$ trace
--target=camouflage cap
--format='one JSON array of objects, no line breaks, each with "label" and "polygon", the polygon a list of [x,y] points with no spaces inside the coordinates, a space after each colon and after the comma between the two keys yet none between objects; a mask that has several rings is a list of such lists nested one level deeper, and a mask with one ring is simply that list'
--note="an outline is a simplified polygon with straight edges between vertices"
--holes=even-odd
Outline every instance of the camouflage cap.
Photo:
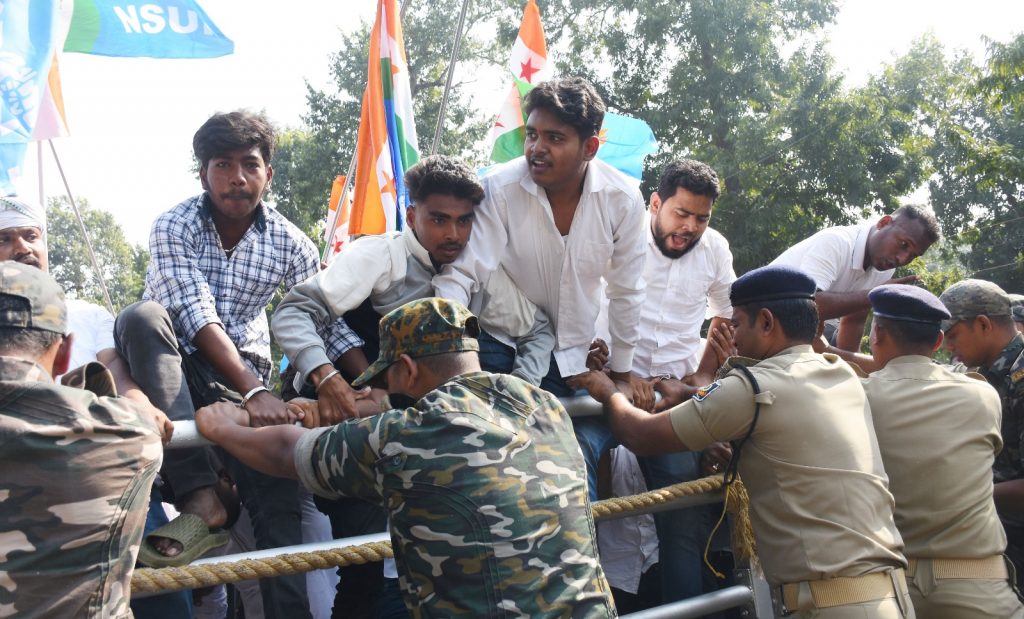
[{"label": "camouflage cap", "polygon": [[991,316],[1007,316],[1011,315],[1009,295],[1000,287],[990,281],[975,279],[966,279],[950,286],[940,295],[940,300],[950,313],[951,317],[941,323],[941,329],[945,332],[961,320],[973,318],[980,315]]},{"label": "camouflage cap", "polygon": [[1009,295],[1011,302],[1011,313],[1014,321],[1019,322],[1024,322],[1024,295],[1020,294],[1011,294]]},{"label": "camouflage cap", "polygon": [[380,342],[378,358],[352,383],[356,388],[368,383],[378,387],[381,383],[381,373],[398,360],[403,353],[415,358],[445,353],[465,351],[480,351],[477,339],[479,332],[478,320],[463,304],[443,298],[433,297],[410,302],[392,311],[381,319],[379,327]]},{"label": "camouflage cap", "polygon": [[10,327],[42,330],[65,334],[67,329],[65,295],[55,280],[48,274],[38,268],[13,261],[5,261],[0,264],[0,327]]}]

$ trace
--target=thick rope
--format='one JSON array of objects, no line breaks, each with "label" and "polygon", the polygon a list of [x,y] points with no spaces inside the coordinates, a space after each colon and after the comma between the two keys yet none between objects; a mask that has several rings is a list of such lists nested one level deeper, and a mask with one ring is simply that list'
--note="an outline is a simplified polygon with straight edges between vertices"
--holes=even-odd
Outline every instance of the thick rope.
[{"label": "thick rope", "polygon": [[[366,544],[312,552],[286,554],[264,559],[248,559],[239,561],[156,569],[142,568],[135,570],[132,580],[132,591],[138,593],[154,593],[213,586],[245,580],[303,573],[315,570],[381,561],[393,556],[390,542],[376,542]],[[674,485],[636,495],[599,501],[592,506],[593,517],[597,521],[608,519],[614,516],[669,502],[680,497],[713,492],[723,487],[722,474]],[[754,554],[754,543],[749,517],[747,492],[742,483],[738,482],[730,486],[727,508],[734,516],[733,545],[739,559],[749,559]]]}]

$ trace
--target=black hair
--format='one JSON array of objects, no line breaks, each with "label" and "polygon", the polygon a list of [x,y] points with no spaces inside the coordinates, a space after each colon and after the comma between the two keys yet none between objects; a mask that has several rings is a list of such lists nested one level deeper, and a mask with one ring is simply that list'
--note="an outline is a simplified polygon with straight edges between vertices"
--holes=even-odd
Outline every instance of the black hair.
[{"label": "black hair", "polygon": [[228,113],[219,113],[212,116],[203,124],[195,134],[193,140],[193,148],[195,156],[204,168],[212,158],[225,155],[234,151],[258,147],[265,163],[269,165],[276,149],[276,133],[272,125],[265,115],[244,110],[240,110]]},{"label": "black hair", "polygon": [[769,301],[755,302],[740,306],[748,314],[749,324],[752,327],[760,310],[765,309],[771,312],[775,320],[789,339],[809,343],[813,342],[819,325],[818,311],[814,299],[783,299]]},{"label": "black hair", "polygon": [[941,331],[940,325],[936,323],[927,323],[896,320],[876,315],[873,319],[896,343],[900,347],[920,347],[934,345]]},{"label": "black hair", "polygon": [[590,82],[582,78],[572,77],[540,83],[527,94],[525,110],[527,115],[538,109],[542,109],[552,113],[562,122],[571,126],[576,130],[582,141],[599,134],[605,112],[605,104]]},{"label": "black hair", "polygon": [[432,155],[423,159],[407,170],[404,177],[411,201],[415,204],[427,199],[430,195],[439,194],[454,196],[456,198],[470,200],[474,206],[479,205],[484,196],[484,191],[475,172],[459,158],[445,155]]},{"label": "black hair", "polygon": [[939,241],[942,237],[941,228],[936,216],[932,210],[926,207],[918,205],[904,205],[897,209],[892,215],[893,220],[897,220],[903,218],[917,223],[924,234],[930,245]]},{"label": "black hair", "polygon": [[0,354],[17,354],[24,357],[39,358],[55,343],[62,339],[62,334],[46,330],[29,328],[0,326]]},{"label": "black hair", "polygon": [[710,198],[713,204],[721,194],[717,173],[708,165],[702,162],[690,159],[671,161],[663,170],[657,190],[662,201],[667,200],[676,194],[677,188],[682,188],[697,195]]}]

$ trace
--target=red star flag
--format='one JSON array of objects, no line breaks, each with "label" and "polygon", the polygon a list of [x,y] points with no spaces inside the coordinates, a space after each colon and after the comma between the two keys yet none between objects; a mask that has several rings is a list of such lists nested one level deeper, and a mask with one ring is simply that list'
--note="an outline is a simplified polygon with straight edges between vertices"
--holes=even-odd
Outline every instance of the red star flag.
[{"label": "red star flag", "polygon": [[525,135],[525,117],[521,105],[521,99],[538,83],[552,78],[552,72],[548,65],[546,45],[538,7],[534,0],[528,0],[520,30],[511,52],[508,68],[512,76],[513,82],[490,135],[493,145],[491,159],[498,162],[508,161],[522,155]]}]

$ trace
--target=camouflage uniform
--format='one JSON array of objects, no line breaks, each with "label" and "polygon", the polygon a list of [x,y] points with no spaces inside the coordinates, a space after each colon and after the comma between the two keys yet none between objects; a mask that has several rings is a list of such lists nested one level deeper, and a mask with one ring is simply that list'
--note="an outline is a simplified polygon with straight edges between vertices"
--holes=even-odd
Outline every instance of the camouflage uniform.
[{"label": "camouflage uniform", "polygon": [[[295,464],[301,480],[320,495],[360,497],[384,504],[389,513],[393,546],[406,603],[415,617],[615,617],[609,588],[598,561],[581,454],[565,410],[553,396],[517,378],[482,372],[459,375],[425,395],[413,406],[305,434],[296,449]],[[476,350],[476,319],[460,305],[441,299],[424,299],[396,309],[381,321],[381,357],[356,383],[364,383],[376,377],[404,352],[415,358],[446,352]]]},{"label": "camouflage uniform", "polygon": [[[1004,443],[1003,450],[997,455],[993,468],[994,483],[1024,478],[1024,455],[1021,450],[1024,439],[1024,335],[1018,333],[1004,349],[996,361],[988,367],[980,368],[980,372],[999,393],[1002,404],[1001,432]],[[1007,554],[1016,566],[1018,587],[1024,588],[1024,521],[1003,516],[1002,521],[1008,537]]]},{"label": "camouflage uniform", "polygon": [[[46,370],[32,361],[0,355],[0,617],[129,617],[129,585],[146,518],[149,491],[163,456],[159,438],[149,421],[143,421],[129,401],[54,384]],[[31,312],[19,310],[0,311],[0,326],[62,332],[66,324],[62,294],[51,278],[33,267],[6,262],[0,266],[0,298],[20,297],[32,303]]]}]

